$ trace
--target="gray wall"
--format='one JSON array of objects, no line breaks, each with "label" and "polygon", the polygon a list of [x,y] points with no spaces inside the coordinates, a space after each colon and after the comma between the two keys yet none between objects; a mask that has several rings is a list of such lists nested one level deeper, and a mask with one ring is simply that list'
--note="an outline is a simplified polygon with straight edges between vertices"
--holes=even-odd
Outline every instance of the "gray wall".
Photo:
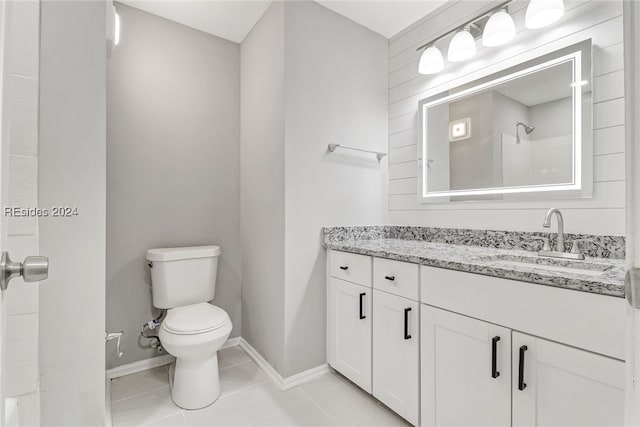
[{"label": "gray wall", "polygon": [[105,36],[105,3],[88,1],[42,1],[41,9],[39,188],[39,207],[67,205],[78,207],[78,216],[64,219],[50,217],[39,220],[40,251],[50,258],[49,278],[40,285],[39,295],[41,426],[103,426],[105,413],[104,342],[105,318],[105,108],[106,55]]},{"label": "gray wall", "polygon": [[386,159],[379,163],[375,156],[341,150],[327,155],[327,143],[341,143],[386,152],[388,105],[387,39],[312,1],[285,2],[285,101],[286,121],[285,168],[286,186],[285,339],[285,366],[281,373],[286,377],[326,362],[326,252],[321,246],[320,227],[350,224],[378,224],[386,222]]},{"label": "gray wall", "polygon": [[387,127],[387,39],[311,1],[296,2],[274,2],[242,45],[242,110],[241,169],[243,264],[243,335],[285,378],[326,362],[326,282],[325,251],[321,248],[320,230],[323,225],[374,224],[384,223],[386,166],[373,156],[339,151],[327,156],[327,144],[333,142],[355,145],[385,151]]},{"label": "gray wall", "polygon": [[284,6],[281,2],[274,2],[242,43],[241,76],[242,85],[241,96],[242,123],[241,138],[241,189],[242,269],[243,337],[257,349],[280,373],[283,369],[284,333],[284,242],[285,237],[284,128]]},{"label": "gray wall", "polygon": [[485,188],[494,186],[494,179],[493,100],[493,92],[489,91],[449,103],[449,118],[450,122],[467,118],[471,118],[471,138],[459,141],[450,142],[450,190],[461,190],[473,188]]},{"label": "gray wall", "polygon": [[148,248],[213,244],[221,246],[215,304],[228,311],[234,326],[231,336],[238,336],[241,330],[240,269],[239,145],[240,53],[238,45],[118,3],[122,31],[120,44],[113,51],[108,64],[107,135],[107,330],[126,332],[123,344],[124,357],[118,359],[112,342],[107,348],[108,368],[154,356],[155,352],[138,338],[141,325],[159,313],[152,307],[149,275],[144,253]]}]

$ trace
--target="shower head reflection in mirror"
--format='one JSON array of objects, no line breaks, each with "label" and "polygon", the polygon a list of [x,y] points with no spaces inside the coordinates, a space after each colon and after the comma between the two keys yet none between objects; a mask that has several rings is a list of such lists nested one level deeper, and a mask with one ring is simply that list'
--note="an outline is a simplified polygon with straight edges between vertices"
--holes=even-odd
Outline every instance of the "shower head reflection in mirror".
[{"label": "shower head reflection in mirror", "polygon": [[520,122],[516,122],[516,143],[520,144],[521,139],[520,141],[519,127],[522,126],[526,134],[527,135],[531,134],[535,129],[535,126],[528,125],[524,123]]}]

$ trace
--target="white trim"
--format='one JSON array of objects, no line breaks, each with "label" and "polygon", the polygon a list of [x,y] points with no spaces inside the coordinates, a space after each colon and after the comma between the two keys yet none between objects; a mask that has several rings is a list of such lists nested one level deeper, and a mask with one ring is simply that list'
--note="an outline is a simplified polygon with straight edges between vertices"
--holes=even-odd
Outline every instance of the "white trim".
[{"label": "white trim", "polygon": [[322,376],[329,372],[329,367],[326,363],[286,378],[282,377],[272,365],[252,346],[245,339],[241,337],[239,341],[239,345],[254,361],[270,378],[280,389],[284,391]]},{"label": "white trim", "polygon": [[[110,369],[106,370],[106,378],[110,380],[111,379],[133,374],[172,363],[175,359],[175,357],[169,354],[165,354],[165,355],[142,360],[126,364]],[[231,347],[238,346],[240,341],[240,337],[235,337],[227,340],[220,350]]]},{"label": "white trim", "polygon": [[172,363],[175,359],[171,354],[167,354],[162,356],[146,359],[126,364],[110,369],[106,370],[106,378],[109,380],[137,373]]},{"label": "white trim", "polygon": [[284,379],[284,383],[281,387],[282,390],[287,390],[294,387],[299,385],[316,379],[321,377],[330,372],[329,365],[325,363],[315,367],[291,376]]},{"label": "white trim", "polygon": [[111,380],[106,374],[105,379],[105,414],[104,427],[113,427],[112,417],[111,404]]}]

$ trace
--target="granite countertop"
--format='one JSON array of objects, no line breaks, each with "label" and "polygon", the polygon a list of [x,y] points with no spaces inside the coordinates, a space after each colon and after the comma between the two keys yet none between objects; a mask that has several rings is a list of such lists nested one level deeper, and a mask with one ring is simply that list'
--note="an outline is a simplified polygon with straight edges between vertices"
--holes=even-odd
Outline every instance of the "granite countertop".
[{"label": "granite countertop", "polygon": [[326,239],[323,244],[326,248],[420,264],[430,266],[486,275],[587,292],[618,297],[625,297],[624,285],[625,263],[624,259],[588,257],[583,261],[538,257],[535,251],[528,250],[475,246],[418,240],[387,238],[380,236],[367,236],[370,238],[358,238],[338,240]]}]

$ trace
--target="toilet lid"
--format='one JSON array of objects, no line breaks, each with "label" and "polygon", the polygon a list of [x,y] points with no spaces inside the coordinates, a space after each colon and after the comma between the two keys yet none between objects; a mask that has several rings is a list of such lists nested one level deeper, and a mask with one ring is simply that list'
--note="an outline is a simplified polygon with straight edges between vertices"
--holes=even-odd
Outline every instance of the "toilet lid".
[{"label": "toilet lid", "polygon": [[200,303],[191,305],[169,309],[166,317],[163,323],[164,328],[169,331],[178,334],[195,334],[210,331],[218,328],[224,325],[230,320],[228,314],[222,309],[208,303]]}]

